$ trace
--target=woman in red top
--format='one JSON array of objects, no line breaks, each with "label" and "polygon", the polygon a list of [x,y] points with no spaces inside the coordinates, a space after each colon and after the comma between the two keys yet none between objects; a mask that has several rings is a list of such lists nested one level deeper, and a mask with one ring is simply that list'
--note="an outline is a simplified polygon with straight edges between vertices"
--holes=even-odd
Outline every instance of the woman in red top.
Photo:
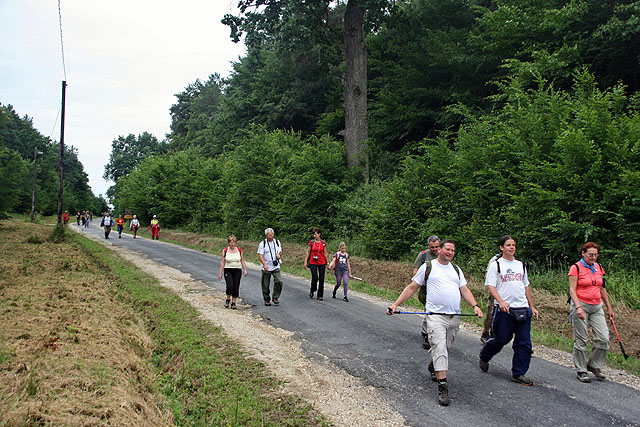
[{"label": "woman in red top", "polygon": [[306,253],[304,267],[311,269],[312,277],[309,297],[312,299],[317,289],[317,300],[323,300],[324,286],[324,280],[327,261],[329,258],[325,241],[321,239],[321,232],[320,228],[314,228],[313,233],[314,239],[310,241]]},{"label": "woman in red top", "polygon": [[122,233],[124,224],[125,221],[120,214],[117,220],[116,218],[117,229],[118,229],[119,238],[121,238]]},{"label": "woman in red top", "polygon": [[[568,273],[569,279],[569,290],[571,302],[571,316],[574,332],[573,360],[577,370],[577,378],[582,382],[588,383],[592,381],[586,371],[592,372],[598,381],[602,381],[606,378],[601,369],[605,362],[607,350],[609,349],[609,332],[603,308],[603,301],[607,308],[609,318],[613,320],[614,314],[604,283],[605,272],[600,264],[595,262],[599,254],[599,245],[593,242],[586,242],[581,249],[582,259],[573,265]],[[589,324],[593,333],[593,350],[588,354]]]}]

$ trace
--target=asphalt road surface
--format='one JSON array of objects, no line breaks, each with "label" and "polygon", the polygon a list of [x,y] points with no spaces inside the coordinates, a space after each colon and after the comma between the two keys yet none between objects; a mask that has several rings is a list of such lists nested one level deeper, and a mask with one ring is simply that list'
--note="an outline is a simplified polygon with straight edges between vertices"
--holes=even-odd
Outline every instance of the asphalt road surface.
[{"label": "asphalt road surface", "polygon": [[[351,295],[349,303],[331,298],[333,275],[328,274],[324,302],[309,298],[309,282],[282,274],[284,284],[279,306],[264,306],[261,291],[259,270],[249,268],[249,274],[241,280],[240,294],[245,303],[253,305],[253,310],[274,326],[294,332],[294,338],[300,341],[303,349],[311,359],[322,360],[326,357],[350,374],[377,388],[409,425],[417,426],[438,425],[473,426],[492,425],[525,426],[561,425],[574,426],[640,425],[640,393],[632,388],[610,381],[584,384],[578,381],[574,370],[533,357],[528,375],[534,382],[533,388],[510,382],[511,348],[507,347],[491,361],[488,373],[480,371],[477,358],[481,347],[478,335],[460,330],[450,354],[448,380],[452,404],[448,407],[440,407],[437,402],[437,385],[431,381],[427,368],[429,356],[420,343],[421,316],[405,315],[386,316],[384,306]],[[224,291],[225,283],[217,280],[220,257],[144,237],[135,239],[127,234],[120,239],[113,230],[109,240],[114,244],[145,254],[158,262],[180,270],[211,287]],[[105,236],[95,220],[90,228],[79,227],[82,232]],[[245,252],[258,250],[246,247]]]}]

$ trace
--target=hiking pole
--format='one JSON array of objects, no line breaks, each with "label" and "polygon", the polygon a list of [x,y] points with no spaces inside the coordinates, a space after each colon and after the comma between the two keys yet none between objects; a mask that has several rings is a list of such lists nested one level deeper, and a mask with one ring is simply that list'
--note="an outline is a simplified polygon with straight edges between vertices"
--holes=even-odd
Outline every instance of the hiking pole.
[{"label": "hiking pole", "polygon": [[474,313],[470,314],[466,313],[456,313],[452,314],[448,313],[426,312],[421,312],[399,311],[392,311],[390,307],[388,307],[387,311],[391,314],[407,314],[428,315],[444,315],[465,316],[478,316]]},{"label": "hiking pole", "polygon": [[618,342],[624,358],[626,359],[629,357],[626,353],[624,349],[623,344],[618,333],[615,323],[611,317],[611,321],[614,328],[614,330],[616,334]]},{"label": "hiking pole", "polygon": [[355,276],[350,276],[351,279],[354,279],[359,281],[363,281],[363,279],[359,277]]}]

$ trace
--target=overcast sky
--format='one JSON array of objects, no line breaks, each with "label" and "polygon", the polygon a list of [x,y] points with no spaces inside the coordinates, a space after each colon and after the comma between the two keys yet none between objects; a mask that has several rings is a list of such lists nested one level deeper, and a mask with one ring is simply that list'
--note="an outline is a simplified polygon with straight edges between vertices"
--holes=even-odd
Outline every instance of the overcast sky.
[{"label": "overcast sky", "polygon": [[[62,29],[67,82],[66,105],[65,144],[75,147],[89,177],[89,184],[95,194],[104,194],[112,183],[103,181],[104,165],[108,162],[112,141],[120,135],[139,134],[147,130],[161,140],[169,132],[170,120],[169,108],[176,101],[175,94],[197,79],[205,80],[214,72],[226,77],[231,72],[231,63],[244,54],[244,45],[231,42],[228,28],[219,22],[226,13],[235,13],[236,0],[112,0],[106,1],[84,0],[61,0]],[[0,104],[11,104],[20,116],[29,115],[40,133],[59,141],[61,120],[56,120],[61,104],[61,86],[64,79],[57,0],[0,0]]]}]

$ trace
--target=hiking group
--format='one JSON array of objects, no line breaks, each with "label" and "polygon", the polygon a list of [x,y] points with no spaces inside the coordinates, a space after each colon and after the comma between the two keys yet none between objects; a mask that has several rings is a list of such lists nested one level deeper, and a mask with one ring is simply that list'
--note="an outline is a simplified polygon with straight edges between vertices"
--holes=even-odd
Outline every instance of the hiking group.
[{"label": "hiking group", "polygon": [[[111,217],[110,212],[104,212],[99,226],[104,229],[105,239],[109,239],[111,229],[114,225],[117,226],[118,238],[122,238],[122,234],[125,226],[125,220],[120,214],[116,220]],[[152,219],[148,228],[152,234],[152,240],[158,240],[160,227],[159,222],[156,215],[153,215]],[[140,226],[140,223],[136,215],[133,215],[129,224],[129,230],[132,231],[133,237],[135,240],[137,237],[137,233]],[[78,218],[78,226],[80,220]],[[89,220],[87,220],[88,225]]]},{"label": "hiking group", "polygon": [[[351,269],[349,255],[346,251],[346,246],[345,242],[340,242],[339,249],[331,258],[328,254],[326,241],[321,239],[321,232],[320,228],[313,228],[313,239],[309,242],[305,258],[304,267],[311,269],[312,277],[309,295],[312,299],[317,291],[317,300],[323,301],[325,272],[328,264],[330,269],[335,270],[336,280],[336,285],[333,290],[334,299],[338,290],[342,285],[344,295],[343,300],[348,303],[348,279],[351,275]],[[283,285],[280,268],[281,266],[282,246],[280,241],[274,237],[275,233],[272,228],[266,228],[264,232],[265,238],[259,243],[257,253],[260,261],[262,294],[265,306],[278,305]],[[236,308],[236,303],[241,275],[241,267],[246,277],[247,271],[242,250],[238,247],[235,236],[231,235],[228,239],[228,247],[223,249],[219,274],[219,280],[224,273],[226,284],[226,296],[225,307]],[[234,259],[231,267],[229,263],[230,257]],[[273,277],[273,292],[270,288]]]},{"label": "hiking group", "polygon": [[[472,307],[476,316],[483,317],[483,313],[468,287],[464,274],[459,267],[451,262],[455,254],[455,242],[451,240],[441,240],[436,236],[429,236],[428,249],[421,252],[415,260],[412,281],[402,292],[395,302],[386,309],[389,316],[398,313],[397,308],[419,290],[419,300],[425,304],[425,313],[421,328],[421,339],[423,347],[431,353],[431,360],[427,367],[432,380],[438,384],[438,403],[447,407],[451,402],[447,380],[447,372],[449,368],[449,351],[459,329],[461,310],[460,303],[461,297]],[[529,369],[532,354],[531,333],[531,320],[540,316],[534,305],[525,264],[515,258],[516,242],[512,236],[506,235],[499,240],[500,253],[491,258],[486,270],[485,283],[489,296],[485,326],[481,339],[483,345],[478,356],[478,364],[481,371],[488,372],[491,359],[513,340],[513,352],[511,372],[511,381],[523,385],[532,387],[533,381],[525,375]],[[601,265],[595,262],[600,247],[594,242],[586,242],[580,250],[582,258],[572,266],[568,274],[569,284],[570,319],[573,325],[574,337],[573,359],[579,381],[587,383],[591,381],[587,371],[591,371],[597,380],[602,381],[606,378],[602,371],[609,345],[609,334],[603,308],[606,304],[609,318],[613,321],[614,315],[606,290],[605,273]],[[588,325],[592,327],[593,335],[592,352],[588,353]]]}]

